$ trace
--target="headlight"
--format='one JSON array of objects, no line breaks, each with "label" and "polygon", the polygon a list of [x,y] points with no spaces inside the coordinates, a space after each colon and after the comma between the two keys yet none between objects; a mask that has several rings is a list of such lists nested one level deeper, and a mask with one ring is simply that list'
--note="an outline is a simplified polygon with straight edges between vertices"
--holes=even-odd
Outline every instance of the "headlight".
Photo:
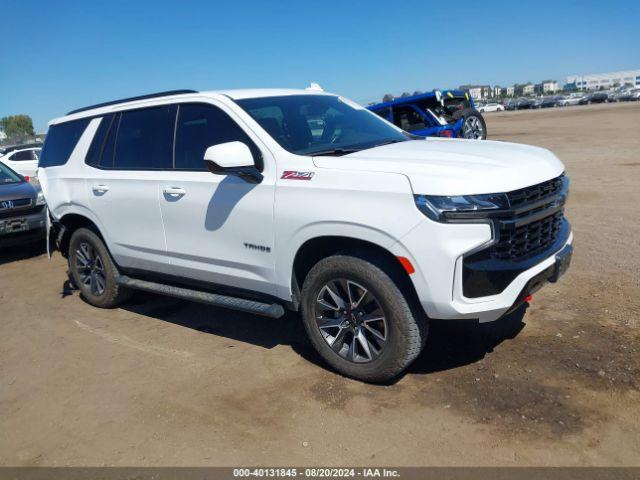
[{"label": "headlight", "polygon": [[39,191],[37,195],[36,204],[37,206],[46,204],[45,203],[45,199],[42,191]]},{"label": "headlight", "polygon": [[417,208],[432,220],[440,222],[470,221],[474,221],[486,219],[490,213],[509,208],[509,202],[506,194],[489,194],[454,196],[440,196],[418,195],[414,196]]}]

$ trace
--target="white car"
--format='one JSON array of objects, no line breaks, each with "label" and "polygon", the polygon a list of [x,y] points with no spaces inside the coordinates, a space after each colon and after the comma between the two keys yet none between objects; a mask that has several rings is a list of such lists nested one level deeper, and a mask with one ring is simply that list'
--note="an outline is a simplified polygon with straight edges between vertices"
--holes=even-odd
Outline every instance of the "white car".
[{"label": "white car", "polygon": [[492,322],[527,301],[531,293],[549,281],[556,281],[570,263],[573,236],[563,213],[568,187],[563,164],[547,149],[501,142],[430,138],[419,140],[350,100],[320,90],[274,90],[182,91],[133,98],[82,109],[51,121],[38,172],[52,220],[50,236],[68,259],[70,273],[84,300],[100,308],[115,307],[134,289],[150,291],[272,317],[280,316],[287,309],[299,312],[312,344],[329,364],[345,375],[367,381],[385,381],[399,374],[418,356],[426,341],[428,319],[473,319]]},{"label": "white car", "polygon": [[11,147],[3,152],[0,156],[0,161],[15,171],[23,176],[31,178],[35,178],[37,174],[39,156],[41,150],[41,146],[25,146],[21,146]]},{"label": "white car", "polygon": [[579,105],[580,101],[585,95],[581,93],[575,94],[577,93],[573,93],[561,99],[558,103],[559,106],[568,106]]},{"label": "white car", "polygon": [[488,103],[484,105],[482,105],[478,107],[478,111],[482,113],[489,112],[497,112],[504,111],[505,107],[501,104],[497,103],[493,102],[495,103]]}]

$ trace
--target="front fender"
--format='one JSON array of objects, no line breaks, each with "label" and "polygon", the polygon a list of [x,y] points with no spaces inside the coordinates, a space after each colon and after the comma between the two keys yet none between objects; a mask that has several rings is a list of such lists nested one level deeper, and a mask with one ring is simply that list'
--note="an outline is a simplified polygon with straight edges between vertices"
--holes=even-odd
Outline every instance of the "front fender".
[{"label": "front fender", "polygon": [[291,278],[295,259],[298,252],[304,244],[311,240],[323,237],[340,237],[363,241],[373,244],[386,250],[398,242],[398,239],[386,231],[366,225],[350,222],[320,221],[303,227],[289,240],[284,248],[278,250],[280,254],[276,262],[277,296],[284,299],[290,299],[292,294],[292,285]]}]

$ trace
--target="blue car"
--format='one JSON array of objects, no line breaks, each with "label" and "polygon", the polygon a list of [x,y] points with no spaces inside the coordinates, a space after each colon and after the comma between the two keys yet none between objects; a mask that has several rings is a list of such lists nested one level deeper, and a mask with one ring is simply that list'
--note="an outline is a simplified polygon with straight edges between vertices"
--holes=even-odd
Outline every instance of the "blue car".
[{"label": "blue car", "polygon": [[481,114],[477,111],[473,102],[468,93],[458,90],[439,91],[435,90],[428,93],[395,99],[391,101],[369,106],[370,110],[406,131],[416,135],[425,137],[432,136],[455,138],[478,139],[486,139],[487,131],[486,124]]}]

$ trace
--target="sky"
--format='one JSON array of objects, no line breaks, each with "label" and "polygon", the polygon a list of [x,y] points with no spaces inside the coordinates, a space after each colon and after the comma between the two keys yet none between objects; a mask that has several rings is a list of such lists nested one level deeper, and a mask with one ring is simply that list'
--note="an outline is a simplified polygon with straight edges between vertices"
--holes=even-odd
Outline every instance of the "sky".
[{"label": "sky", "polygon": [[304,88],[311,82],[364,104],[380,100],[385,93],[452,88],[467,83],[501,85],[555,78],[563,84],[567,75],[633,69],[640,69],[640,1],[506,1],[460,2],[401,1],[259,1],[247,0],[220,2],[212,0],[150,1],[0,0],[0,115],[27,114],[33,118],[37,133],[46,131],[47,121],[78,107],[146,93],[183,88],[202,90],[256,87]]}]

